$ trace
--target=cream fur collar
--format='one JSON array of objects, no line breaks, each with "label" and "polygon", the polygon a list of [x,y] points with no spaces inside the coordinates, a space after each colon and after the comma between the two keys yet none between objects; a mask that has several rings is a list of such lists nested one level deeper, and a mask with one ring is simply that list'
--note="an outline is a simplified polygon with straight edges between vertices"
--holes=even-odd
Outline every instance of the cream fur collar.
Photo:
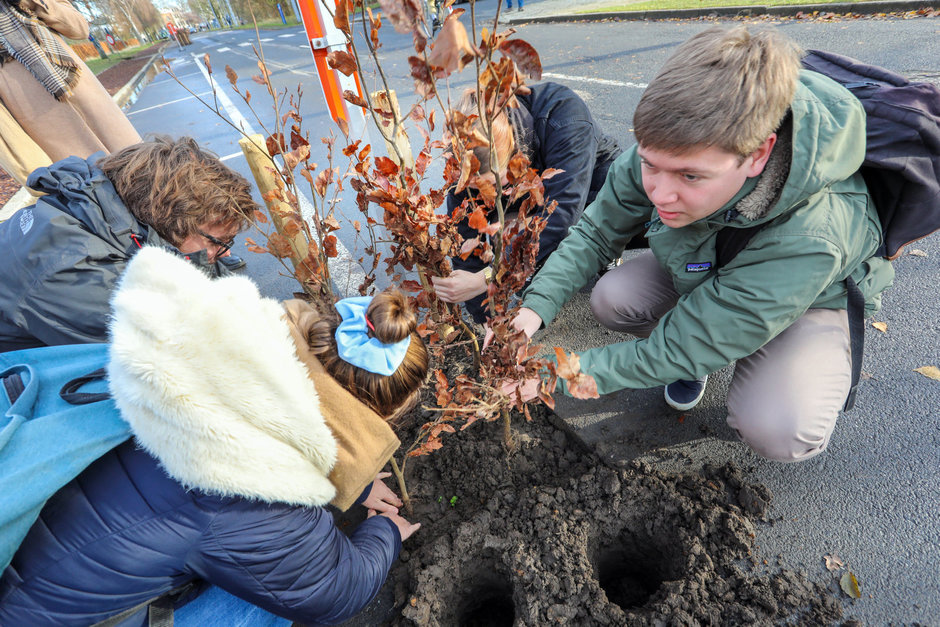
[{"label": "cream fur collar", "polygon": [[159,248],[145,247],[131,260],[112,301],[110,379],[111,393],[141,446],[158,459],[169,475],[188,487],[222,495],[240,495],[265,501],[317,507],[331,501],[335,491],[327,476],[336,460],[337,445],[321,414],[317,393],[297,355],[279,303],[260,296],[256,286],[245,277],[230,277],[212,280],[181,258]]}]

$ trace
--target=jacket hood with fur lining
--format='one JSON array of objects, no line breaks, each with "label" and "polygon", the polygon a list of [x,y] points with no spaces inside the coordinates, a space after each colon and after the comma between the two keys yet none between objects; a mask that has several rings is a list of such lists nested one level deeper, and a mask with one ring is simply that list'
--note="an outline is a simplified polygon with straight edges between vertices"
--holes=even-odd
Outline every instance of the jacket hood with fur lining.
[{"label": "jacket hood with fur lining", "polygon": [[187,487],[217,494],[307,506],[324,506],[336,492],[327,477],[336,460],[337,445],[321,414],[317,392],[297,354],[279,302],[262,297],[250,279],[236,276],[213,280],[186,261],[158,248],[145,247],[132,259],[112,299],[111,346],[109,373],[111,393],[141,446],[160,461],[167,473]]}]

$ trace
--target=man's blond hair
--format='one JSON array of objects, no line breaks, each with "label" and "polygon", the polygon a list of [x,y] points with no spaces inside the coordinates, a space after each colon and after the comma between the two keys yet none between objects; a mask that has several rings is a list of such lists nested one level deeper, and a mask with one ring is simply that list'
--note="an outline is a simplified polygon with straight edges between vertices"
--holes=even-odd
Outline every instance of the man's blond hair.
[{"label": "man's blond hair", "polygon": [[712,27],[686,40],[666,63],[644,93],[634,115],[635,136],[640,146],[672,153],[681,153],[694,148],[716,147],[743,157],[751,154],[777,129],[790,107],[797,85],[802,53],[796,44],[774,30],[766,29],[752,32],[742,25],[731,28]]}]

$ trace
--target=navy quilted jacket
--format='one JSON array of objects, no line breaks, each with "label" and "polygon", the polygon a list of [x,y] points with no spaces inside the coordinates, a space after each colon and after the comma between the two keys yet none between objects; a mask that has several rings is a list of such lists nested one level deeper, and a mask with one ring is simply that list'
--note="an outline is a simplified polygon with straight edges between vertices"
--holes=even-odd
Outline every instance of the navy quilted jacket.
[{"label": "navy quilted jacket", "polygon": [[[376,595],[401,547],[399,532],[389,519],[379,516],[365,520],[348,538],[335,526],[331,513],[322,508],[265,503],[238,497],[212,496],[198,490],[187,491],[131,440],[98,460],[50,500],[0,581],[0,626],[89,625],[148,600],[190,580],[206,581],[276,614],[306,624],[334,624],[352,617]],[[144,624],[143,612],[128,624]]]}]

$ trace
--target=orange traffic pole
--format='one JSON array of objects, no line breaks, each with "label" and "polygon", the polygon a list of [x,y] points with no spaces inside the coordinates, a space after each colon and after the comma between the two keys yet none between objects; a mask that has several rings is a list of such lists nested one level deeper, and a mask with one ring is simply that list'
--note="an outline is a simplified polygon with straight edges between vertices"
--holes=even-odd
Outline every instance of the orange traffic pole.
[{"label": "orange traffic pole", "polygon": [[[362,109],[351,105],[342,98],[343,90],[349,90],[363,98],[357,71],[349,77],[328,67],[327,56],[331,50],[345,50],[351,53],[344,34],[333,23],[332,15],[327,9],[325,3],[333,4],[333,0],[298,0],[302,20],[315,63],[327,106],[334,121],[345,120],[350,130],[351,139],[365,138],[365,121]],[[336,6],[331,6],[334,13]]]}]

